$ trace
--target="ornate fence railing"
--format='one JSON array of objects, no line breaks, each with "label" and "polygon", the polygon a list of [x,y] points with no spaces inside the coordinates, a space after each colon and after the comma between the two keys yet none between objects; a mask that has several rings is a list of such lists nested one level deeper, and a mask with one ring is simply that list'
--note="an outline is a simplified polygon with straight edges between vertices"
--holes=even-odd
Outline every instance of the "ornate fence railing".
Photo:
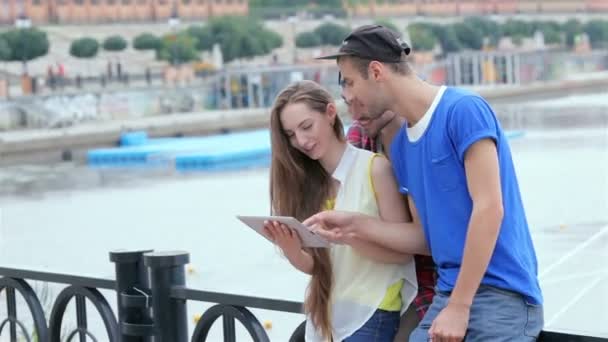
[{"label": "ornate fence railing", "polygon": [[[240,323],[250,336],[250,340],[261,342],[269,341],[269,337],[261,323],[251,312],[251,308],[293,313],[302,313],[302,303],[298,302],[229,294],[190,289],[186,287],[185,266],[189,261],[189,254],[185,252],[155,252],[146,250],[110,252],[110,259],[115,265],[115,280],[104,279],[0,267],[0,292],[6,293],[7,317],[0,317],[0,336],[8,330],[11,342],[21,341],[56,342],[71,341],[76,337],[78,342],[93,341],[130,342],[206,342],[211,328],[218,319],[222,318],[223,340],[227,342],[236,342],[236,322]],[[41,300],[28,282],[37,281],[67,285],[55,298],[47,321]],[[572,342],[608,342],[608,338],[588,336],[549,331],[543,331],[539,341]],[[216,304],[205,311],[197,323],[192,336],[188,336],[188,320],[186,304],[189,300]],[[106,336],[94,336],[88,327],[87,316],[87,307],[90,302],[102,320]],[[66,332],[62,330],[68,304],[75,300],[76,312],[76,328]],[[17,295],[21,296],[31,315],[33,324],[30,329],[18,318]],[[100,290],[112,290],[116,292],[116,314]],[[293,331],[289,342],[304,341],[304,322]]]}]

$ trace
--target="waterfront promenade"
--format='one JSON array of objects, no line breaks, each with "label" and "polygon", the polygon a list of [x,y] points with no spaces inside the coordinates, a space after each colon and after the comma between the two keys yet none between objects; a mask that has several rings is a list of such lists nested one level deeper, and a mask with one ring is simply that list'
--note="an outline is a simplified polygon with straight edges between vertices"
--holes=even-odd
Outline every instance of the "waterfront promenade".
[{"label": "waterfront promenade", "polygon": [[[261,128],[268,126],[268,108],[256,108],[254,109],[224,110],[173,114],[169,115],[85,123],[64,128],[50,129],[37,129],[0,132],[0,164],[10,164],[40,160],[45,162],[66,159],[82,159],[87,148],[116,145],[122,132],[145,130],[152,137],[203,135],[238,130]],[[596,76],[583,79],[573,79],[519,86],[472,88],[489,100],[492,105],[517,104],[535,100],[563,97],[574,94],[597,93],[608,91],[608,74],[603,73]],[[347,114],[342,105],[342,113]]]}]

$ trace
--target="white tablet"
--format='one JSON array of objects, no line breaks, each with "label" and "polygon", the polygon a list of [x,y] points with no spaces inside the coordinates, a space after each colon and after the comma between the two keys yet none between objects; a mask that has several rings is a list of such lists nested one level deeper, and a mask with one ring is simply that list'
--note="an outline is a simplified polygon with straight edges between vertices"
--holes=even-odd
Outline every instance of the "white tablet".
[{"label": "white tablet", "polygon": [[330,243],[320,236],[311,231],[303,224],[293,217],[277,216],[237,216],[237,218],[257,232],[266,238],[263,232],[264,225],[264,221],[276,221],[284,224],[297,232],[302,242],[303,247],[316,248],[326,248],[330,247]]}]

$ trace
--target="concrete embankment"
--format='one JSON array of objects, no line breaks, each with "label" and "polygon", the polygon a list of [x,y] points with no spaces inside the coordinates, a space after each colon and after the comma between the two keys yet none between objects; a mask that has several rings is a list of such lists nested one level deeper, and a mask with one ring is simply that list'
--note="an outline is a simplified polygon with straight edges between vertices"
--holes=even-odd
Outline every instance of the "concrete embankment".
[{"label": "concrete embankment", "polygon": [[[268,127],[269,109],[240,109],[225,111],[212,111],[193,113],[185,113],[162,116],[101,122],[93,122],[60,129],[52,129],[13,131],[0,133],[0,164],[8,164],[38,160],[43,161],[55,161],[63,159],[82,159],[86,150],[95,147],[116,145],[122,132],[144,130],[151,136],[201,135],[236,130]],[[488,88],[474,89],[495,105],[516,104],[525,102],[585,93],[608,93],[608,77],[599,77],[594,79],[572,80],[513,87]]]}]

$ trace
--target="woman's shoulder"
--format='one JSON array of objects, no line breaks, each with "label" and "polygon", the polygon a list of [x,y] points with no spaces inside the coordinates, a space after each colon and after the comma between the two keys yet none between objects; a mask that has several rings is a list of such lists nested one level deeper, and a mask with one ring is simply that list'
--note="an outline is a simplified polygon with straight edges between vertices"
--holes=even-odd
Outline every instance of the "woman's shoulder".
[{"label": "woman's shoulder", "polygon": [[351,148],[356,152],[358,157],[361,158],[369,158],[373,157],[376,153],[370,151],[350,144],[350,147],[348,148]]},{"label": "woman's shoulder", "polygon": [[376,179],[388,176],[388,175],[392,176],[392,167],[388,159],[384,155],[370,152],[372,154],[370,158],[371,158],[370,164],[370,173],[372,178]]}]

